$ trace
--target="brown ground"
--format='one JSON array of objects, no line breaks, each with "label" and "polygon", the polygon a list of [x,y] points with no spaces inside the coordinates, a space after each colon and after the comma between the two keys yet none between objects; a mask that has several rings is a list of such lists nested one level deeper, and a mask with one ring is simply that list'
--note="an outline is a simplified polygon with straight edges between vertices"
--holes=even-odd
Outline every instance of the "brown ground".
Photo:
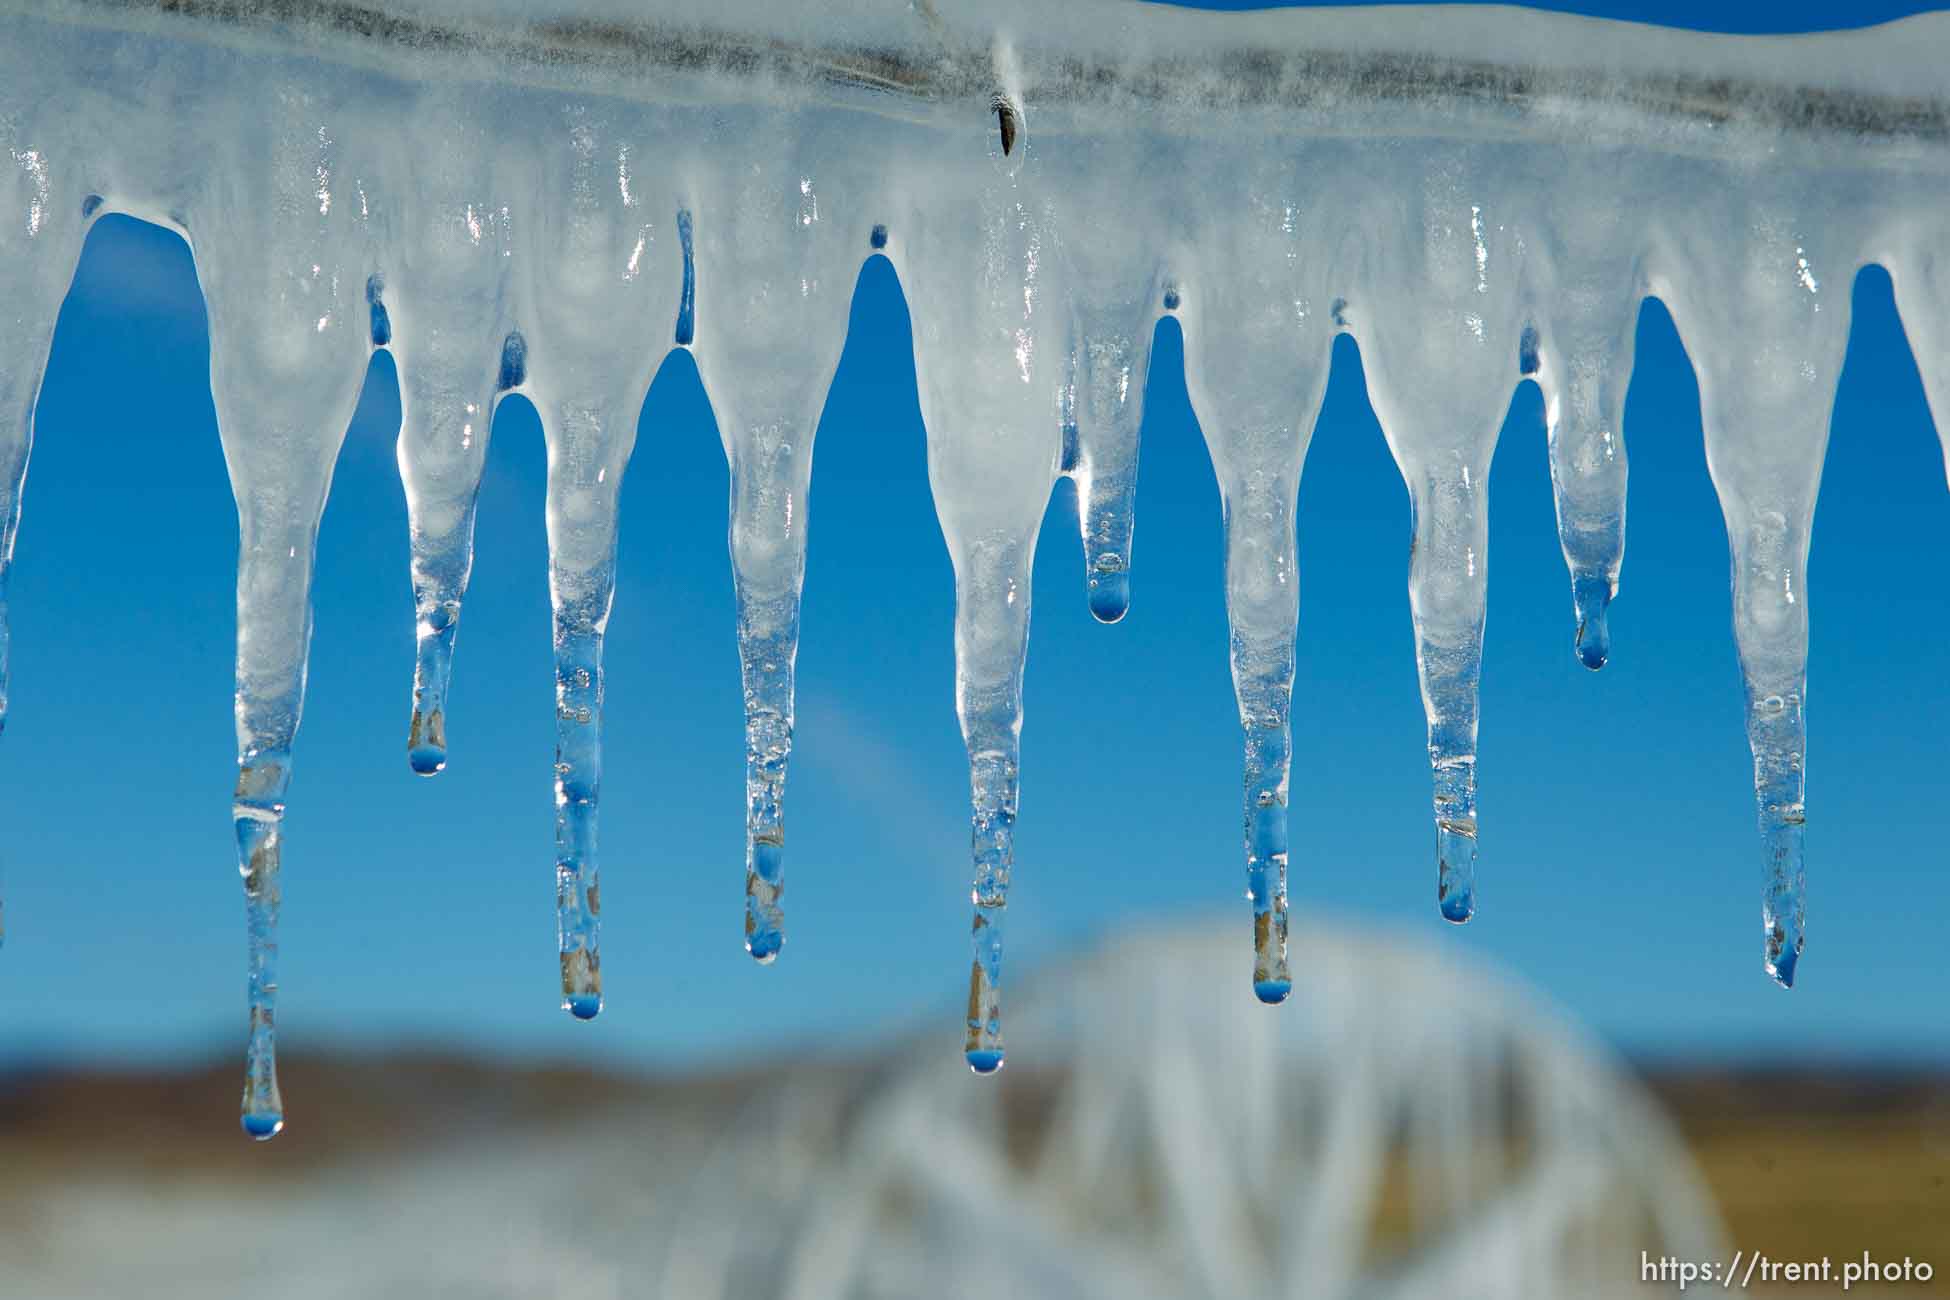
[{"label": "brown ground", "polygon": [[237,1121],[242,1073],[232,1062],[173,1073],[53,1072],[0,1075],[0,1169],[36,1168],[94,1172],[110,1169],[139,1177],[288,1178],[320,1164],[467,1140],[473,1137],[567,1121],[589,1109],[624,1104],[666,1105],[711,1096],[733,1098],[751,1085],[749,1079],[731,1075],[670,1081],[556,1065],[525,1067],[487,1065],[454,1056],[404,1053],[374,1057],[280,1056],[281,1089],[295,1120],[275,1141],[259,1144],[244,1138]]},{"label": "brown ground", "polygon": [[1924,1072],[1809,1072],[1765,1082],[1758,1071],[1668,1071],[1649,1074],[1649,1082],[1678,1122],[1721,1207],[1732,1246],[1779,1259],[1860,1259],[1866,1249],[1878,1260],[1907,1255],[1932,1263],[1938,1276],[1929,1287],[1911,1285],[1891,1293],[1905,1295],[1950,1295],[1950,1075]]},{"label": "brown ground", "polygon": [[[569,1121],[592,1106],[648,1106],[722,1115],[761,1080],[736,1074],[666,1080],[553,1066],[514,1068],[431,1054],[352,1059],[293,1056],[280,1065],[284,1092],[300,1118],[278,1141],[260,1146],[242,1138],[236,1120],[240,1071],[230,1064],[169,1074],[55,1073],[0,1074],[0,1201],[31,1193],[37,1181],[107,1170],[167,1182],[189,1179],[286,1179],[317,1165]],[[1686,1138],[1722,1211],[1732,1247],[1778,1259],[1883,1259],[1910,1256],[1936,1266],[1936,1281],[1890,1293],[1950,1296],[1950,1074],[1915,1071],[1815,1071],[1768,1081],[1757,1071],[1658,1068],[1644,1076]],[[1806,1286],[1752,1294],[1829,1294],[1825,1288]]]}]

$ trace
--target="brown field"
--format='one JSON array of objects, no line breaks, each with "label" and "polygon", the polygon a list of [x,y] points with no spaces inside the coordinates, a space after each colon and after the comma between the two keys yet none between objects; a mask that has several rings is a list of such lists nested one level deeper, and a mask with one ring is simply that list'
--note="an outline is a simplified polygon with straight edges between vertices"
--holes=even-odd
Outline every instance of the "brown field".
[{"label": "brown field", "polygon": [[[226,1065],[167,1074],[42,1072],[0,1076],[0,1219],[13,1222],[51,1182],[107,1176],[156,1186],[300,1179],[327,1165],[394,1157],[568,1123],[593,1108],[642,1108],[703,1130],[725,1123],[735,1105],[766,1080],[755,1073],[658,1078],[548,1066],[514,1068],[428,1054],[355,1059],[294,1056],[282,1068],[285,1092],[300,1119],[274,1144],[250,1144],[236,1130],[237,1070]],[[1950,1296],[1950,1075],[1919,1071],[1813,1070],[1784,1079],[1753,1071],[1661,1067],[1642,1076],[1684,1136],[1725,1219],[1730,1247],[1778,1260],[1881,1260],[1909,1257],[1935,1265],[1939,1276],[1928,1285],[1859,1288],[1853,1293]],[[1398,1169],[1385,1176],[1376,1231],[1381,1247],[1412,1232]],[[1805,1285],[1748,1291],[1776,1296],[1840,1294],[1834,1287]],[[1017,1094],[1032,1110],[1038,1089]]]},{"label": "brown field", "polygon": [[1721,1208],[1733,1246],[1777,1259],[1860,1259],[1865,1250],[1878,1260],[1908,1256],[1932,1263],[1938,1275],[1931,1284],[1866,1290],[1865,1294],[1950,1295],[1950,1100],[1950,1076],[1924,1072],[1811,1071],[1766,1083],[1758,1071],[1666,1071],[1649,1074],[1648,1080],[1679,1125]]}]

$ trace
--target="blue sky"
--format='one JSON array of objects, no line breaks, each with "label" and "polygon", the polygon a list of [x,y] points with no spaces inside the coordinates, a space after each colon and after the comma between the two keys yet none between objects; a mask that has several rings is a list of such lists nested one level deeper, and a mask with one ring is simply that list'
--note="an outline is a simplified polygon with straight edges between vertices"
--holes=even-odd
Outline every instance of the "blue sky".
[{"label": "blue sky", "polygon": [[[399,413],[390,358],[376,357],[322,526],[311,683],[287,825],[281,1038],[288,1047],[427,1041],[510,1055],[664,1064],[858,1041],[895,1023],[933,1026],[954,1052],[968,957],[966,769],[952,704],[952,575],[929,499],[905,308],[892,267],[876,257],[861,271],[847,347],[818,435],[799,690],[798,746],[788,792],[788,947],[777,968],[759,970],[742,952],[742,728],[725,526],[725,461],[689,355],[674,352],[653,385],[624,495],[619,589],[610,630],[603,836],[605,1015],[588,1027],[556,1011],[550,776],[553,733],[540,430],[524,401],[507,402],[493,432],[473,585],[460,634],[446,774],[412,777],[403,752],[413,654],[404,503],[392,451]],[[1301,633],[1295,702],[1293,895],[1296,920],[1365,927],[1468,950],[1535,983],[1620,1047],[1660,1055],[1950,1056],[1937,910],[1944,605],[1929,575],[1950,514],[1942,461],[1884,273],[1863,272],[1817,520],[1811,577],[1810,940],[1799,988],[1781,993],[1759,971],[1758,857],[1720,517],[1705,470],[1693,373],[1663,308],[1646,304],[1626,427],[1632,460],[1631,528],[1611,666],[1595,676],[1576,665],[1536,390],[1517,389],[1495,461],[1481,761],[1481,912],[1460,931],[1435,915],[1427,766],[1405,594],[1407,497],[1366,402],[1357,347],[1343,338],[1301,491]],[[8,833],[0,848],[8,933],[0,958],[0,1058],[179,1059],[242,1050],[243,911],[228,821],[235,518],[209,401],[205,319],[188,251],[173,235],[113,217],[96,227],[62,318],[45,389],[12,590],[14,691],[0,762]],[[1238,929],[1241,977],[1212,997],[1251,997],[1238,809],[1239,739],[1227,668],[1217,489],[1184,392],[1176,324],[1159,331],[1146,416],[1132,615],[1114,628],[1088,618],[1070,488],[1056,491],[1038,554],[1011,939],[1015,971],[1162,920],[1215,916]],[[1667,3],[1605,12],[1735,31],[1838,25],[1821,5],[1699,8]],[[1858,4],[1849,25],[1908,11]]]}]

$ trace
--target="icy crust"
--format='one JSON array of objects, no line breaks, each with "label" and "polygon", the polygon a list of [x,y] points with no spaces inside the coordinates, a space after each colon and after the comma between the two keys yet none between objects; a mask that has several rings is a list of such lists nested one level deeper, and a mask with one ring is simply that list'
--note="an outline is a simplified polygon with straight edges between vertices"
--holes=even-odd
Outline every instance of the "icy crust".
[{"label": "icy crust", "polygon": [[379,5],[344,0],[2,0],[0,9],[86,25],[288,50],[296,42],[323,56],[417,78],[491,68],[499,79],[653,98],[669,88],[641,78],[650,69],[724,73],[746,99],[764,82],[863,86],[913,99],[949,100],[991,80],[990,56],[999,43],[1018,51],[1025,80],[1043,103],[1074,102],[1107,108],[1139,101],[1166,109],[1230,105],[1455,100],[1530,102],[1560,96],[1589,105],[1604,102],[1708,121],[1764,116],[1792,125],[1845,124],[1877,130],[1943,133],[1938,59],[1948,18],[1925,14],[1873,29],[1808,37],[1752,37],[1689,33],[1505,6],[1349,7],[1219,14],[1117,0],[847,0],[785,8],[758,0],[401,0]]},{"label": "icy crust", "polygon": [[966,1051],[978,1071],[1002,1064],[1003,929],[1018,810],[1032,555],[1052,484],[1076,480],[1092,613],[1114,623],[1132,603],[1138,434],[1152,332],[1166,310],[1184,327],[1187,382],[1222,488],[1231,656],[1244,742],[1242,829],[1259,998],[1286,998],[1291,770],[1299,484],[1337,333],[1359,340],[1373,405],[1412,497],[1409,603],[1427,718],[1439,911],[1459,923],[1476,908],[1478,686],[1488,578],[1488,469],[1513,386],[1528,372],[1541,386],[1580,659],[1603,666],[1624,544],[1626,460],[1622,414],[1640,298],[1665,300],[1699,371],[1709,462],[1727,522],[1764,853],[1764,961],[1787,984],[1800,952],[1809,531],[1856,269],[1873,258],[1889,266],[1934,410],[1945,411],[1944,64],[1950,20],[1934,17],[1846,35],[1762,40],[1706,37],[1511,10],[1354,10],[1219,17],[1129,5],[846,5],[779,20],[751,0],[505,16],[501,9],[76,0],[9,21],[0,78],[0,561],[10,554],[41,366],[88,221],[114,210],[169,224],[189,237],[210,308],[213,392],[239,513],[236,826],[250,918],[252,1047],[245,1127],[266,1137],[282,1122],[273,1061],[281,821],[303,697],[316,527],[371,348],[396,353],[418,637],[407,757],[428,776],[447,762],[450,689],[494,403],[519,388],[545,427],[558,724],[556,868],[563,1006],[585,1019],[601,1008],[599,843],[604,636],[615,584],[617,504],[647,386],[669,346],[692,347],[724,441],[747,739],[745,945],[768,962],[784,944],[785,805],[813,440],[861,260],[880,249],[908,293],[933,495],[957,580],[957,708],[970,756],[972,938]]}]

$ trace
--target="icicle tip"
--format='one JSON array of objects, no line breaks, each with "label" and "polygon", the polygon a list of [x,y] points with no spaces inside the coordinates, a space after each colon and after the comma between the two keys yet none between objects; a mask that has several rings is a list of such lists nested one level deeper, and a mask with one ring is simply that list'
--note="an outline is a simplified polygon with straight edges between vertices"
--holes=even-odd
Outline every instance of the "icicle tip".
[{"label": "icicle tip", "polygon": [[[784,939],[783,914],[780,902],[783,891],[783,832],[777,825],[752,832],[748,838],[744,943],[746,951],[760,965],[772,965],[782,950]],[[760,782],[754,789],[764,788]]]},{"label": "icicle tip", "polygon": [[1001,1050],[968,1050],[965,1055],[968,1064],[972,1072],[978,1075],[991,1075],[999,1071],[1005,1063],[1005,1056]]},{"label": "icicle tip", "polygon": [[260,1142],[265,1142],[279,1135],[284,1130],[284,1116],[278,1112],[246,1112],[241,1117],[241,1126],[244,1132],[254,1140]]},{"label": "icicle tip", "polygon": [[[992,1075],[1002,1068],[1005,1056],[1001,1034],[999,989],[995,980],[979,960],[972,964],[964,1054],[970,1069],[978,1075]],[[978,933],[983,928],[978,920]]]},{"label": "icicle tip", "polygon": [[408,749],[409,764],[414,772],[422,776],[433,776],[443,771],[447,760],[447,753],[444,734],[444,713],[438,710],[427,712],[416,710],[412,716],[409,732]]},{"label": "icicle tip", "polygon": [[1764,963],[1764,971],[1781,989],[1793,989],[1799,960],[1802,953],[1803,941],[1798,932],[1791,943],[1784,928],[1770,918],[1767,923]]},{"label": "icicle tip", "polygon": [[1109,625],[1120,622],[1128,613],[1130,604],[1130,579],[1127,571],[1120,569],[1103,569],[1102,560],[1109,557],[1100,557],[1098,571],[1089,576],[1088,601],[1091,614],[1098,622]]},{"label": "icicle tip", "polygon": [[1438,824],[1438,905],[1442,919],[1456,925],[1466,924],[1473,917],[1475,910],[1474,886],[1476,843],[1473,831],[1465,831],[1455,826]]},{"label": "icicle tip", "polygon": [[561,953],[562,985],[561,1008],[579,1021],[591,1021],[599,1015],[604,1006],[600,977],[594,952],[586,950],[572,950]]},{"label": "icicle tip", "polygon": [[1607,664],[1609,656],[1607,609],[1613,597],[1613,585],[1608,579],[1601,577],[1579,577],[1573,584],[1574,608],[1577,619],[1575,645],[1578,658],[1587,669],[1598,671]]}]

